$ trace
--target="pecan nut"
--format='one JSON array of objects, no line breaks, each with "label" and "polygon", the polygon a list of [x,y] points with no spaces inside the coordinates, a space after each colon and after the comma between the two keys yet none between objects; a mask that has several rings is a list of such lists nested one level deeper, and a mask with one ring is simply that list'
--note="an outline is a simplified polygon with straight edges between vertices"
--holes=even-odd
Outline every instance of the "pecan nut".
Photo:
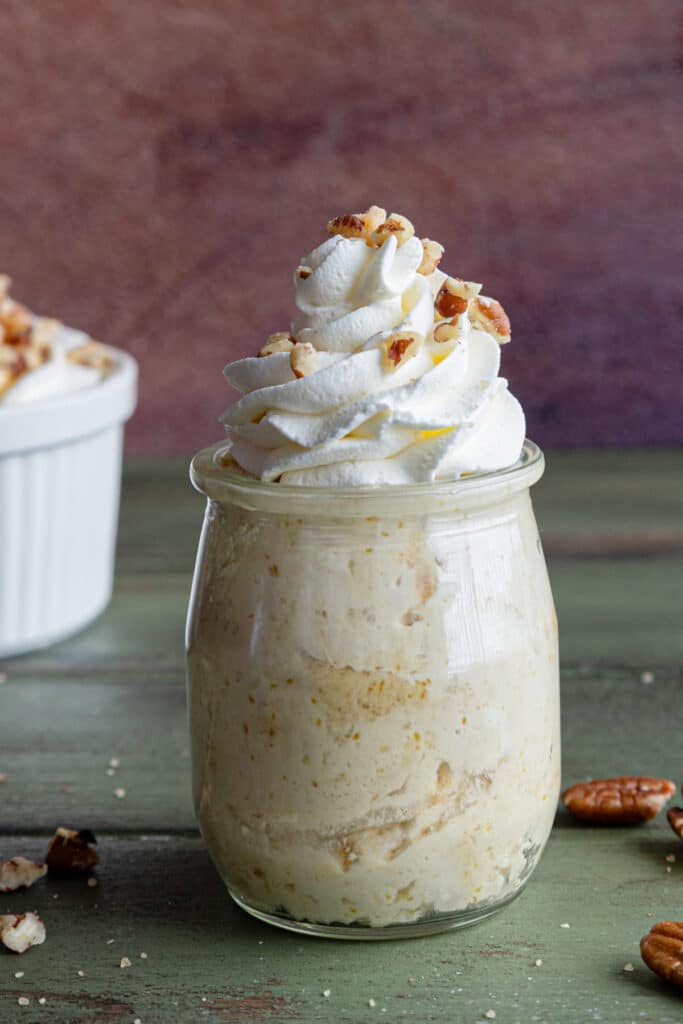
[{"label": "pecan nut", "polygon": [[379,247],[392,235],[396,238],[397,244],[400,247],[414,235],[414,227],[408,219],[402,215],[393,212],[386,220],[375,229],[371,236],[371,240]]},{"label": "pecan nut", "polygon": [[469,313],[473,326],[477,327],[489,334],[500,344],[508,343],[511,339],[511,327],[509,319],[501,304],[496,300],[486,297],[478,296],[470,302]]},{"label": "pecan nut", "polygon": [[338,234],[346,238],[362,238],[369,242],[372,235],[386,220],[386,210],[373,205],[362,213],[344,215],[334,218],[327,223],[327,232],[333,235]]},{"label": "pecan nut", "polygon": [[277,332],[272,334],[268,337],[266,345],[261,348],[258,354],[259,357],[265,357],[273,354],[285,352],[291,352],[295,344],[295,340],[290,332]]},{"label": "pecan nut", "polygon": [[675,791],[675,784],[669,780],[649,777],[630,777],[626,776],[575,784],[562,794],[563,803],[577,818],[594,824],[613,825],[630,825],[643,823],[656,816]]},{"label": "pecan nut", "polygon": [[670,825],[674,832],[683,840],[683,808],[673,807],[667,813],[667,818]]},{"label": "pecan nut", "polygon": [[640,940],[640,949],[642,958],[647,966],[655,973],[668,982],[683,989],[683,922],[666,921],[655,924],[647,935]]},{"label": "pecan nut", "polygon": [[426,276],[431,275],[437,267],[444,253],[444,247],[439,243],[428,238],[422,238],[423,255],[421,262],[417,269],[417,273]]},{"label": "pecan nut", "polygon": [[45,875],[48,869],[46,864],[38,864],[20,855],[7,861],[0,861],[0,892],[11,892],[21,888],[28,888]]},{"label": "pecan nut", "polygon": [[318,369],[318,354],[315,348],[312,344],[304,342],[305,343],[295,343],[290,352],[290,367],[296,378],[300,379],[313,373]]},{"label": "pecan nut", "polygon": [[97,841],[91,830],[82,830],[78,831],[62,827],[58,827],[47,848],[46,861],[49,869],[53,871],[70,872],[80,872],[89,870],[99,863],[99,855],[94,846]]},{"label": "pecan nut", "polygon": [[42,944],[47,936],[45,926],[39,916],[34,911],[18,915],[0,915],[0,941],[9,951],[20,954],[24,952],[32,946]]},{"label": "pecan nut", "polygon": [[415,333],[407,331],[393,333],[384,343],[384,350],[387,362],[395,370],[416,356],[421,346],[421,337]]}]

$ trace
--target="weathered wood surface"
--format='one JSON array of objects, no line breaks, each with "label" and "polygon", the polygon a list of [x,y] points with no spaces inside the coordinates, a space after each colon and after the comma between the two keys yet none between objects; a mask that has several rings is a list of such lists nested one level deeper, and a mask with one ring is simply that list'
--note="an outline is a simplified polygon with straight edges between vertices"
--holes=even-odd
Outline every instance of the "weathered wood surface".
[{"label": "weathered wood surface", "polygon": [[[173,837],[158,839],[101,837],[103,860],[97,889],[89,889],[83,880],[39,883],[28,896],[11,898],[36,908],[48,925],[48,943],[23,957],[0,957],[0,1011],[3,1024],[131,1024],[137,1017],[145,1024],[285,1024],[290,1021],[347,1024],[442,1022],[446,1024],[485,1024],[485,1011],[495,1009],[497,1024],[620,1024],[681,1021],[681,996],[665,988],[640,961],[637,942],[654,921],[668,917],[680,903],[683,861],[668,874],[665,857],[681,847],[667,826],[626,831],[555,830],[537,873],[522,897],[502,914],[468,930],[421,940],[368,945],[301,939],[255,923],[231,904],[199,839]],[[4,844],[7,853],[42,853],[41,842],[18,838]],[[32,999],[28,1007],[16,1006],[20,995]],[[118,966],[125,955],[133,962],[127,970]],[[627,962],[635,965],[633,974],[622,970]]]},{"label": "weathered wood surface", "polygon": [[142,404],[128,434],[132,451],[187,451],[218,434],[216,419],[228,399],[219,371],[229,358],[255,351],[269,332],[282,329],[292,315],[291,274],[299,257],[320,241],[327,217],[378,202],[413,217],[419,232],[444,242],[451,271],[479,281],[511,311],[514,342],[504,354],[504,371],[529,414],[530,434],[543,443],[682,441],[679,390],[683,239],[683,40],[680,0],[518,0],[362,4],[315,0],[286,4],[270,0],[151,0],[123,5],[120,0],[6,0],[0,6],[0,33],[9,54],[0,66],[0,268],[14,273],[19,296],[113,343],[127,346],[142,361]]},{"label": "weathered wood surface", "polygon": [[[0,954],[0,1021],[4,1024],[131,1024],[138,1017],[142,1024],[315,1021],[360,1024],[374,1020],[477,1024],[489,1008],[503,1024],[558,1024],[678,1022],[683,1012],[680,1000],[639,962],[638,941],[655,920],[680,917],[683,849],[663,818],[639,830],[593,830],[578,826],[561,811],[543,861],[523,897],[503,914],[472,929],[423,940],[369,947],[300,939],[254,923],[230,903],[196,832],[190,801],[182,655],[183,617],[203,503],[189,488],[184,464],[131,464],[125,479],[116,596],[109,610],[85,633],[49,650],[0,665],[7,678],[0,690],[0,817],[0,855],[41,855],[53,826],[63,821],[96,829],[102,857],[96,889],[81,880],[40,882],[30,893],[0,895],[0,913],[36,907],[48,923],[48,943],[20,958]],[[683,504],[683,452],[552,455],[548,475],[536,489],[536,507],[549,555],[563,641],[563,776],[565,784],[587,777],[626,772],[660,773],[680,781],[680,694],[683,681],[683,557],[680,540]],[[122,956],[131,958],[132,968],[119,968]]]}]

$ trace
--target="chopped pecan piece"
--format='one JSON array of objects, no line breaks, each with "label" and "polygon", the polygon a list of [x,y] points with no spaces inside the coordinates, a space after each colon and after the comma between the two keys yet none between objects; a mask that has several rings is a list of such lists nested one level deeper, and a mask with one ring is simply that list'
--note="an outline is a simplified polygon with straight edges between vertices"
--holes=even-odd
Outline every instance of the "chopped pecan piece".
[{"label": "chopped pecan piece", "polygon": [[110,371],[115,365],[115,360],[109,353],[103,344],[91,339],[83,344],[69,350],[67,354],[67,361],[104,372]]},{"label": "chopped pecan piece", "polygon": [[5,341],[10,343],[20,338],[24,338],[30,334],[33,322],[33,316],[27,308],[9,297],[5,297],[0,304],[0,321],[4,329]]},{"label": "chopped pecan piece", "polygon": [[579,819],[595,824],[612,825],[632,825],[642,823],[655,817],[676,790],[675,784],[668,780],[649,777],[620,777],[575,784],[562,794],[565,806]]},{"label": "chopped pecan piece", "polygon": [[490,298],[478,296],[471,301],[469,308],[469,314],[473,325],[480,328],[492,336],[501,344],[509,342],[511,338],[511,328],[509,319],[502,306],[498,301]]},{"label": "chopped pecan piece", "polygon": [[312,268],[306,265],[301,265],[297,267],[296,272],[297,279],[304,280],[311,276],[313,272]]},{"label": "chopped pecan piece", "polygon": [[468,300],[461,287],[464,283],[455,278],[447,278],[443,283],[436,295],[434,303],[436,312],[442,317],[448,319],[461,314],[467,310],[468,304]]},{"label": "chopped pecan piece", "polygon": [[359,214],[347,214],[333,218],[327,223],[327,232],[332,235],[337,234],[347,238],[364,238],[366,231],[363,222]]},{"label": "chopped pecan piece", "polygon": [[262,347],[258,354],[259,357],[264,357],[281,352],[291,352],[295,344],[295,340],[289,332],[277,332],[268,337],[266,345]]},{"label": "chopped pecan piece", "polygon": [[444,318],[450,318],[467,310],[468,303],[478,295],[482,286],[475,282],[469,282],[457,277],[448,277],[443,283],[435,297],[435,313]]},{"label": "chopped pecan piece", "polygon": [[399,214],[393,213],[373,231],[371,239],[376,245],[381,246],[392,234],[396,239],[399,247],[411,238],[414,234],[414,228],[411,222],[405,217]]},{"label": "chopped pecan piece", "polygon": [[667,813],[667,818],[670,825],[674,832],[683,840],[683,809],[678,807],[670,809]]},{"label": "chopped pecan piece", "polygon": [[290,359],[290,365],[294,375],[298,378],[302,378],[311,374],[317,369],[318,353],[312,344],[306,342],[302,343],[295,343],[291,350]]},{"label": "chopped pecan piece", "polygon": [[432,274],[437,267],[444,253],[444,247],[439,243],[428,238],[422,238],[423,254],[422,260],[416,271],[425,276]]},{"label": "chopped pecan piece", "polygon": [[455,316],[450,320],[441,322],[435,326],[433,334],[434,341],[440,344],[448,342],[456,341],[462,336],[463,328],[462,316]]},{"label": "chopped pecan piece", "polygon": [[50,870],[66,872],[81,872],[89,870],[99,862],[99,856],[94,847],[97,841],[91,830],[74,830],[59,826],[49,843],[46,856],[46,861]]},{"label": "chopped pecan piece", "polygon": [[365,212],[356,214],[348,214],[334,218],[327,223],[327,233],[341,235],[347,238],[362,238],[368,241],[373,233],[386,219],[386,211],[376,206],[370,206]]},{"label": "chopped pecan piece", "polygon": [[36,913],[29,912],[19,915],[0,915],[0,941],[10,951],[21,954],[32,946],[42,944],[46,937],[46,929],[40,917]]},{"label": "chopped pecan piece", "polygon": [[384,223],[386,219],[386,210],[377,206],[372,205],[360,216],[366,231],[370,235]]},{"label": "chopped pecan piece", "polygon": [[409,331],[393,333],[384,343],[384,348],[387,360],[393,368],[397,368],[416,356],[419,350],[421,343],[421,339],[419,335]]},{"label": "chopped pecan piece", "polygon": [[7,861],[0,861],[0,892],[10,892],[22,888],[27,888],[46,875],[48,869],[46,864],[38,864],[21,856],[17,856]]},{"label": "chopped pecan piece", "polygon": [[649,933],[641,938],[640,945],[641,956],[647,966],[655,973],[668,982],[683,989],[683,922],[666,921],[654,924]]}]

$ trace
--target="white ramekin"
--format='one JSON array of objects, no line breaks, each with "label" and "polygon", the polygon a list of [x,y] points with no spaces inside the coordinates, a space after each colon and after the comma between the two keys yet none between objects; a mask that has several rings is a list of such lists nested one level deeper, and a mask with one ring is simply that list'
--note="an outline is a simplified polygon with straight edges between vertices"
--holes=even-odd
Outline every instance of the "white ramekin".
[{"label": "white ramekin", "polygon": [[118,364],[116,371],[99,385],[70,394],[0,408],[0,658],[23,653],[49,644],[81,629],[105,608],[111,598],[120,488],[123,426],[134,410],[137,396],[137,364],[131,356],[117,349],[110,349]]}]

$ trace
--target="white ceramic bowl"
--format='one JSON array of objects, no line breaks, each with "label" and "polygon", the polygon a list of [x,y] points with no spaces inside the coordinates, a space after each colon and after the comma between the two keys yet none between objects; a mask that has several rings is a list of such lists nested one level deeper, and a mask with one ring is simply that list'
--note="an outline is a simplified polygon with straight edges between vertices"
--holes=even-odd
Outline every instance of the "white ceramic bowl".
[{"label": "white ceramic bowl", "polygon": [[107,606],[112,592],[114,553],[118,520],[123,428],[135,408],[137,392],[137,364],[131,356],[117,349],[109,349],[119,365],[113,374],[96,386],[61,396],[0,407],[0,658],[23,653],[51,643],[81,629]]}]

